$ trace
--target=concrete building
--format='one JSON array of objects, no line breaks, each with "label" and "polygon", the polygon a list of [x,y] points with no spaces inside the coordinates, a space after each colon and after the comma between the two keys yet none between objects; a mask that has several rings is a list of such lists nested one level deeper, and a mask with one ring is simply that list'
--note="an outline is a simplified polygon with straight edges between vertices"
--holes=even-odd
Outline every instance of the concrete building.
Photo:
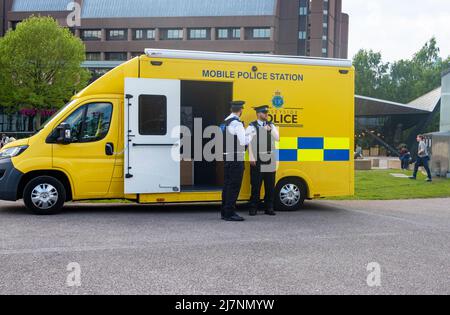
[{"label": "concrete building", "polygon": [[449,69],[443,73],[442,82],[441,108],[440,127],[440,131],[443,132],[450,132],[450,69]]},{"label": "concrete building", "polygon": [[440,106],[440,131],[427,135],[432,154],[431,161],[431,165],[432,173],[436,176],[450,178],[450,69],[442,73],[442,84],[440,96],[441,97]]},{"label": "concrete building", "polygon": [[347,58],[349,16],[342,12],[342,0],[175,0],[168,1],[154,0],[1,0],[1,23],[0,36],[7,29],[13,28],[22,20],[32,15],[52,16],[58,20],[61,25],[67,26],[68,4],[74,1],[80,5],[81,24],[70,29],[86,43],[87,52],[86,59],[93,62],[110,61],[124,61],[144,52],[144,48],[158,48],[256,53],[264,53],[298,55],[337,58]]}]

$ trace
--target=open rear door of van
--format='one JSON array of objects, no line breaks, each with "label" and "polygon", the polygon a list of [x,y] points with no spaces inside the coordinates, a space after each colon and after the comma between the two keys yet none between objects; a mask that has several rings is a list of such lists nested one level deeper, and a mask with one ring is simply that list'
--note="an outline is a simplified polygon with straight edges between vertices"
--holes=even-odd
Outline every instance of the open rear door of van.
[{"label": "open rear door of van", "polygon": [[125,194],[171,193],[180,191],[180,162],[178,158],[180,135],[179,131],[180,119],[181,82],[177,80],[125,78],[125,124],[125,143]]}]

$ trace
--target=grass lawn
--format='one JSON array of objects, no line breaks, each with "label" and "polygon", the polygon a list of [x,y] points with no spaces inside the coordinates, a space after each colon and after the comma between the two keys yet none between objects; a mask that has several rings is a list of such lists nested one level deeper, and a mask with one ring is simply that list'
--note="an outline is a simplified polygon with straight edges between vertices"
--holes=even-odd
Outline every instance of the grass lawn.
[{"label": "grass lawn", "polygon": [[414,181],[407,178],[396,178],[391,175],[393,173],[411,176],[412,172],[407,172],[396,170],[374,170],[370,171],[357,171],[355,179],[355,196],[349,197],[329,198],[335,200],[385,200],[408,199],[436,198],[445,197],[450,197],[450,179],[435,179],[431,184],[425,181],[426,177],[419,173],[418,179]]},{"label": "grass lawn", "polygon": [[[435,179],[431,184],[425,181],[426,177],[419,172],[418,180],[414,181],[407,178],[396,178],[390,174],[403,174],[410,176],[412,171],[407,172],[398,170],[373,170],[371,171],[356,171],[355,182],[355,196],[328,198],[330,200],[385,200],[408,199],[439,198],[450,197],[450,179]],[[97,200],[90,202],[95,203],[132,203],[124,200]]]}]

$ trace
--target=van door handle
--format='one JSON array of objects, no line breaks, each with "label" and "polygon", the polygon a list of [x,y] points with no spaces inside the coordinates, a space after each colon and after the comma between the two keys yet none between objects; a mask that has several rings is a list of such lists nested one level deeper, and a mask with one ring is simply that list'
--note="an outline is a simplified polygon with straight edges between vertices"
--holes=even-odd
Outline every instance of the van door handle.
[{"label": "van door handle", "polygon": [[105,147],[105,153],[107,156],[111,156],[114,155],[114,144],[112,143],[107,143]]}]

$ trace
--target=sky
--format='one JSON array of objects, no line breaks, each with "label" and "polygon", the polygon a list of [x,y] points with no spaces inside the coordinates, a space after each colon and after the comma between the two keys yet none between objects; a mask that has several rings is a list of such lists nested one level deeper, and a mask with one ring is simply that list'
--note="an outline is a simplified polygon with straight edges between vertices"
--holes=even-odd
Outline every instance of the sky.
[{"label": "sky", "polygon": [[350,14],[349,49],[349,59],[361,48],[374,50],[382,53],[384,61],[392,62],[401,59],[409,59],[416,52],[434,35],[437,39],[442,58],[450,55],[450,0],[343,0],[343,12]]}]

